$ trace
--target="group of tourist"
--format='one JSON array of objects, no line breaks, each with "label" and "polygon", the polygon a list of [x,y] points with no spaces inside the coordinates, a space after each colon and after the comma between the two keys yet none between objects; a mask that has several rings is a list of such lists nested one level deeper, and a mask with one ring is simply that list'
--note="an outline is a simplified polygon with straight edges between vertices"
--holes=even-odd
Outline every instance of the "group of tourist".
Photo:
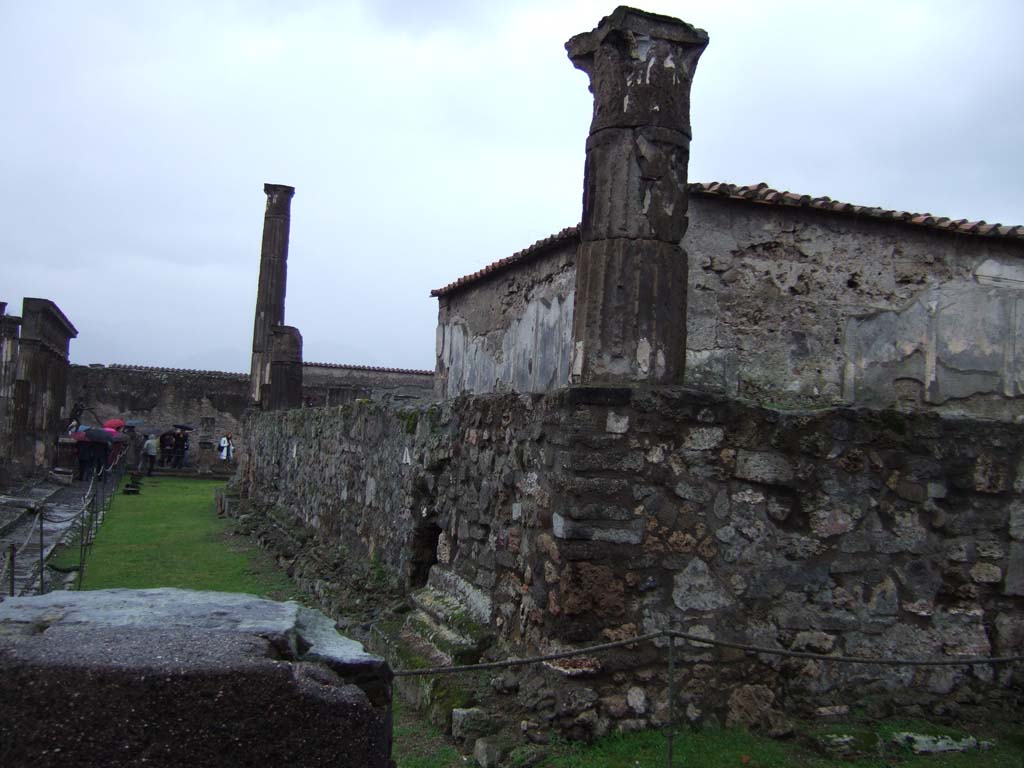
[{"label": "group of tourist", "polygon": [[[167,432],[159,436],[154,434],[144,435],[140,450],[137,471],[147,470],[147,475],[151,475],[155,466],[177,469],[187,467],[190,444],[188,431],[179,428],[172,432]],[[234,458],[234,442],[230,432],[221,438],[218,448],[218,454],[222,463],[230,463]]]},{"label": "group of tourist", "polygon": [[188,466],[188,455],[190,448],[189,432],[179,428],[172,432],[167,432],[160,436],[159,441],[158,466],[172,468],[182,468]]}]

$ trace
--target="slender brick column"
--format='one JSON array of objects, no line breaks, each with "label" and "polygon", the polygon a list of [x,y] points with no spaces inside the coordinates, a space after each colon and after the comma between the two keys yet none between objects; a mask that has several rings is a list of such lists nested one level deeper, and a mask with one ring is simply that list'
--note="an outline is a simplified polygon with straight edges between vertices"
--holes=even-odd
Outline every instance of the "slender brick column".
[{"label": "slender brick column", "polygon": [[680,244],[688,225],[687,171],[690,139],[690,88],[696,64],[708,41],[707,33],[676,19],[620,6],[591,32],[574,36],[565,46],[574,65],[588,74],[595,107],[586,152],[581,243],[578,251],[571,382],[577,384],[682,383],[685,368],[687,257]]},{"label": "slender brick column", "polygon": [[250,391],[252,402],[261,403],[263,391],[271,379],[272,343],[271,334],[273,327],[285,324],[285,302],[291,202],[295,189],[286,185],[264,184],[264,191],[267,195],[254,326]]}]

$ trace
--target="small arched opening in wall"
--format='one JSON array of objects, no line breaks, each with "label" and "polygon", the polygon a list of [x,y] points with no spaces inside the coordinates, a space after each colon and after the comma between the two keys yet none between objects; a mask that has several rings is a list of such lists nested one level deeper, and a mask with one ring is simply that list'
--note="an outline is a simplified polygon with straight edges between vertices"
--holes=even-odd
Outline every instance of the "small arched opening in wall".
[{"label": "small arched opening in wall", "polygon": [[414,529],[412,537],[410,558],[408,564],[407,582],[409,589],[416,589],[426,586],[431,566],[438,562],[437,551],[441,529],[433,518],[419,520],[420,524]]}]

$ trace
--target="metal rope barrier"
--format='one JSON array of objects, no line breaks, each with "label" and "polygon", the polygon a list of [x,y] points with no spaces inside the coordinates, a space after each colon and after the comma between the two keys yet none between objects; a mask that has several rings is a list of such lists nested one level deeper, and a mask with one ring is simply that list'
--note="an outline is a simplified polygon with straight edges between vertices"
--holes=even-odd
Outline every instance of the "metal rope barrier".
[{"label": "metal rope barrier", "polygon": [[1024,661],[1024,655],[1017,655],[997,657],[970,657],[951,659],[918,659],[848,656],[841,656],[789,650],[711,639],[701,636],[669,630],[662,630],[627,639],[590,646],[584,648],[530,657],[475,664],[399,670],[394,671],[394,677],[414,677],[497,669],[528,665],[582,656],[663,638],[674,638],[710,646],[717,646],[741,650],[753,653],[842,663],[873,664],[892,666],[970,666]]}]

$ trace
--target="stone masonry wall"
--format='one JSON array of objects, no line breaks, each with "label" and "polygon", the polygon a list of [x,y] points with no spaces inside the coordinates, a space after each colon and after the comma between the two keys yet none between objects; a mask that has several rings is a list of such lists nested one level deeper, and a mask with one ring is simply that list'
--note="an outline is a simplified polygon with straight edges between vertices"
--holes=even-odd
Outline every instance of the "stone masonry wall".
[{"label": "stone masonry wall", "polygon": [[[247,425],[247,454],[238,476],[239,491],[251,501],[275,505],[362,562],[380,561],[407,587],[423,586],[429,567],[440,558],[444,564],[454,564],[468,591],[494,587],[497,543],[487,541],[493,517],[511,515],[511,500],[535,488],[541,456],[541,423],[529,396],[509,395],[453,401],[428,407],[396,410],[371,402],[257,415]],[[492,422],[501,426],[502,438],[492,445]],[[461,530],[460,545],[453,551],[451,543]],[[490,622],[489,609],[479,618]],[[430,547],[420,546],[425,537]]]},{"label": "stone masonry wall", "polygon": [[[840,409],[788,414],[701,394],[668,391],[578,390],[565,393],[551,441],[555,446],[551,534],[556,545],[544,562],[534,561],[534,583],[545,582],[529,602],[533,626],[523,626],[524,635],[572,644],[670,628],[712,638],[830,654],[925,658],[1016,654],[1024,641],[1024,438],[1018,426],[883,411]],[[711,664],[720,654],[686,644],[679,702],[695,720],[717,710],[732,714],[745,700],[756,699],[807,715],[856,700],[878,712],[898,701],[906,712],[949,714],[960,708],[1019,705],[1024,687],[1024,667],[885,668],[725,655],[730,664]],[[594,661],[605,675],[640,666],[641,676],[624,707],[621,688],[597,682],[596,722],[623,715],[652,725],[660,717],[653,704],[664,684],[656,665],[644,669],[643,651]]]},{"label": "stone masonry wall", "polygon": [[[1024,358],[1018,340],[1024,336],[1024,246],[1018,241],[933,231],[921,227],[800,208],[773,206],[693,193],[690,206],[690,225],[683,243],[690,260],[689,279],[686,387],[785,406],[820,407],[848,404],[930,410],[1011,421],[1024,417]],[[572,328],[575,275],[572,241],[440,297],[438,377],[443,396],[505,390],[542,392],[564,387],[569,349],[545,336],[536,344],[533,328]]]},{"label": "stone masonry wall", "polygon": [[[1018,652],[1024,639],[1024,436],[1013,426],[884,411],[840,409],[786,414],[703,393],[677,390],[572,389],[550,394],[465,397],[423,409],[395,411],[370,403],[260,415],[248,426],[249,452],[239,477],[244,497],[280,507],[351,557],[384,565],[410,589],[428,584],[461,600],[467,611],[514,650],[547,651],[671,627],[708,637],[826,653],[923,657],[1004,655]],[[880,668],[736,656],[723,660],[716,651],[684,645],[681,704],[695,721],[730,711],[750,697],[799,713],[848,704],[852,692],[879,711],[895,702],[938,712],[1020,704],[1022,667]],[[618,722],[636,728],[663,720],[664,658],[647,646],[564,668],[523,674],[519,698],[546,721],[580,736],[599,734]]]}]

